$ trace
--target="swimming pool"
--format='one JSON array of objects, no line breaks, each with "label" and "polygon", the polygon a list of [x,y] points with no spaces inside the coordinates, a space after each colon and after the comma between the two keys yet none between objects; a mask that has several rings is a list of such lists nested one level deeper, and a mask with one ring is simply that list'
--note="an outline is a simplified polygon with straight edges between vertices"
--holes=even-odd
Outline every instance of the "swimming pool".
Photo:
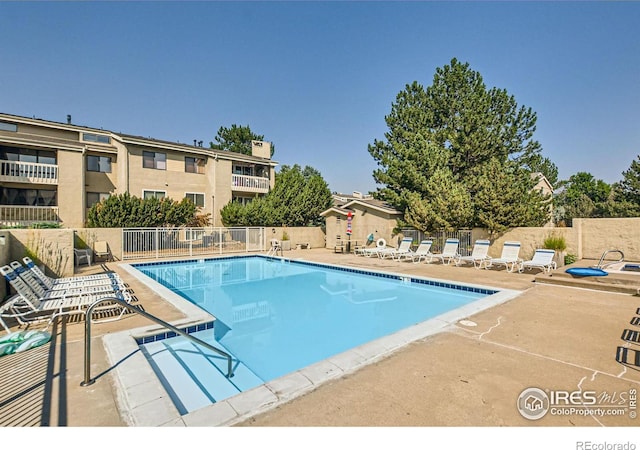
[{"label": "swimming pool", "polygon": [[[131,273],[138,272],[169,291],[210,312],[215,320],[192,330],[195,335],[234,355],[235,375],[230,381],[234,388],[220,392],[210,373],[225,365],[213,355],[208,355],[192,366],[189,360],[205,352],[180,337],[173,338],[164,333],[137,339],[138,343],[156,372],[180,413],[186,415],[213,403],[235,404],[234,414],[241,416],[235,394],[248,390],[270,398],[257,403],[273,403],[274,398],[290,398],[292,389],[285,380],[303,381],[304,386],[292,390],[302,392],[334,376],[346,373],[414,340],[424,337],[464,317],[513,297],[516,292],[402,275],[260,256],[246,256],[178,262],[133,264]],[[193,384],[186,395],[178,393],[178,386]],[[173,367],[165,371],[162,367],[165,359],[171,359]],[[174,368],[186,370],[172,382]],[[204,378],[195,372],[208,371]]]}]

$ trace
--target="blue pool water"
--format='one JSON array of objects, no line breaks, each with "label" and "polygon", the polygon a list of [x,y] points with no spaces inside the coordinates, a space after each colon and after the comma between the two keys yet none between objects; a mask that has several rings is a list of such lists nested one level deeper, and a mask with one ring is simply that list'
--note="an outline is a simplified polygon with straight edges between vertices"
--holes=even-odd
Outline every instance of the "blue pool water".
[{"label": "blue pool water", "polygon": [[[461,286],[426,280],[299,262],[251,256],[181,262],[134,264],[135,268],[216,317],[213,329],[198,331],[197,336],[231,353],[242,365],[236,376],[248,378],[249,387],[271,380],[352,348],[426,320],[496,292],[491,290]],[[148,345],[147,352],[157,355],[164,351],[176,354],[177,349],[185,349],[185,355],[199,352],[183,338],[177,337]],[[220,360],[212,365],[224,367]],[[187,365],[181,358],[180,366]]]}]

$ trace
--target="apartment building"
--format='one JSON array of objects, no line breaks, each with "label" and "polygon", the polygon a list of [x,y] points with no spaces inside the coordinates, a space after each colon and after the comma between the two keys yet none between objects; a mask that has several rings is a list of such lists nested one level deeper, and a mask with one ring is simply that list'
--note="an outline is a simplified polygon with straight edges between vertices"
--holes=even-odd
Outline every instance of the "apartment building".
[{"label": "apartment building", "polygon": [[130,135],[72,124],[70,115],[65,123],[61,123],[0,113],[0,225],[26,225],[36,222],[59,222],[66,228],[84,227],[90,206],[111,195],[127,192],[138,197],[167,197],[178,201],[186,197],[191,198],[203,213],[210,213],[213,225],[222,226],[219,210],[232,200],[245,203],[258,196],[264,195],[273,188],[276,162],[271,160],[271,143],[258,141],[252,142],[252,156],[202,147],[202,141],[189,145]]}]

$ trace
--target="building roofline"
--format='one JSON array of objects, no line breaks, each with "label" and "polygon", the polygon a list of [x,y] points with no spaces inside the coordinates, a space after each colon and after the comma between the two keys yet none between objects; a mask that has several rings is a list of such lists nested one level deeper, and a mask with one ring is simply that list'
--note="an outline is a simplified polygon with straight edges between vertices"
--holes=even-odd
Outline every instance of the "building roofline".
[{"label": "building roofline", "polygon": [[[259,163],[271,166],[279,165],[277,161],[234,152],[224,151],[219,151],[204,147],[195,146],[183,143],[169,141],[132,135],[124,133],[118,133],[100,128],[96,128],[47,120],[33,117],[32,118],[4,113],[0,113],[0,121],[1,119],[32,125],[43,126],[68,131],[88,131],[103,134],[107,134],[111,137],[120,142],[143,146],[168,149],[188,153],[203,154],[228,160],[240,161],[254,163]],[[80,145],[86,144],[82,141],[79,141]],[[94,150],[100,150],[94,147]]]},{"label": "building roofline", "polygon": [[403,213],[391,207],[382,207],[371,203],[361,199],[355,199],[348,202],[341,207],[346,208],[354,204],[358,204],[374,209],[390,214],[396,215],[400,215]]}]

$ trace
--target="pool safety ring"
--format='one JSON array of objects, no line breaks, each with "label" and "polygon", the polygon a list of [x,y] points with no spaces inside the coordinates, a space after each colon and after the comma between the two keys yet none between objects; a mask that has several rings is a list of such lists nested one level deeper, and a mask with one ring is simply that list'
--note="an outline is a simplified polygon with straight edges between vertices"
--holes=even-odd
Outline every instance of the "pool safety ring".
[{"label": "pool safety ring", "polygon": [[376,246],[379,248],[386,247],[386,240],[383,238],[379,238],[376,242]]}]

